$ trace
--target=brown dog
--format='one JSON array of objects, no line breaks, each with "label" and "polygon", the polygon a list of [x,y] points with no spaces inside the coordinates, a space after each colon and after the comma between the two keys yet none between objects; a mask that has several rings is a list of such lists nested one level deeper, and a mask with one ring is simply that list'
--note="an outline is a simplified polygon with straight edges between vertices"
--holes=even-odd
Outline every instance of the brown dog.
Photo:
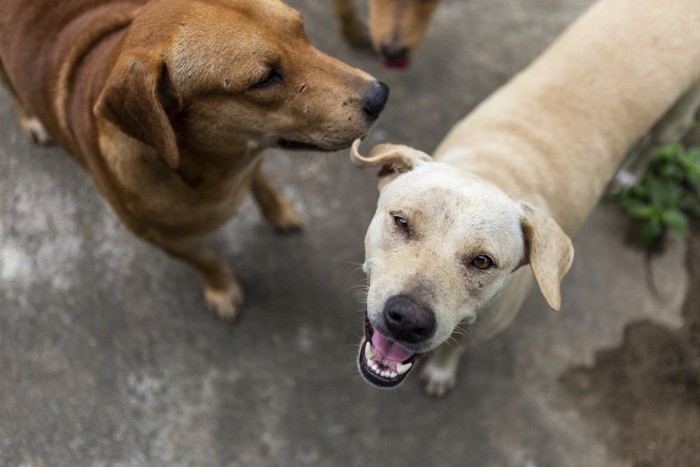
[{"label": "brown dog", "polygon": [[[424,37],[434,11],[441,0],[368,0],[369,14],[369,34],[372,45],[385,65],[392,68],[406,68],[410,63],[412,55]],[[366,39],[364,25],[359,19],[352,0],[334,0],[334,4],[345,38],[352,44],[357,46],[364,45]]]},{"label": "brown dog", "polygon": [[50,137],[68,151],[88,171],[121,220],[137,235],[196,268],[203,280],[205,297],[210,307],[222,317],[233,318],[243,294],[231,271],[201,241],[202,236],[228,221],[244,196],[250,188],[265,217],[281,231],[299,227],[301,220],[288,201],[274,190],[260,171],[261,151],[268,147],[333,151],[349,146],[354,138],[366,134],[384,107],[389,91],[383,83],[316,50],[305,36],[300,13],[276,0],[173,0],[133,1],[82,0],[68,2],[4,0],[0,6],[0,79],[11,94],[23,128],[37,141],[46,142]]}]

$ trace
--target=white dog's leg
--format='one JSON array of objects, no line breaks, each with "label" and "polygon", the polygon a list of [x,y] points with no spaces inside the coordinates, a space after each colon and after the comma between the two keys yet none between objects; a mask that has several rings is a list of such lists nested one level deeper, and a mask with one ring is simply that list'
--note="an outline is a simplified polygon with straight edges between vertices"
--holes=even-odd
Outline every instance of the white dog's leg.
[{"label": "white dog's leg", "polygon": [[523,302],[529,293],[533,282],[533,275],[530,267],[522,267],[511,275],[508,282],[500,294],[489,307],[481,311],[475,323],[470,325],[466,324],[457,329],[449,340],[441,345],[429,355],[427,360],[422,369],[421,375],[426,393],[431,396],[440,397],[444,395],[455,386],[460,357],[469,346],[488,339],[494,336],[511,324],[521,307]]},{"label": "white dog's leg", "polygon": [[468,338],[469,326],[464,326],[455,331],[449,341],[442,344],[429,355],[428,359],[422,367],[420,375],[424,385],[424,389],[427,395],[435,397],[441,397],[455,387],[460,358],[468,345]]}]

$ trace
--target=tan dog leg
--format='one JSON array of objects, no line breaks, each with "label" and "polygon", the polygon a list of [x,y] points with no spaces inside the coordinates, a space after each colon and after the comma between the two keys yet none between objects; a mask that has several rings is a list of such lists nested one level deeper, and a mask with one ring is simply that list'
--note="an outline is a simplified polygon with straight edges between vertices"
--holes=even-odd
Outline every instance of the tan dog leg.
[{"label": "tan dog leg", "polygon": [[512,275],[501,293],[491,305],[480,313],[477,322],[471,325],[467,324],[458,327],[450,339],[441,345],[430,354],[422,369],[421,374],[426,394],[436,397],[441,397],[455,387],[459,362],[463,352],[470,346],[489,339],[497,334],[511,324],[520,309],[532,286],[533,280],[532,270],[527,267],[522,267]]},{"label": "tan dog leg", "polygon": [[350,44],[356,47],[364,47],[369,45],[368,33],[365,26],[359,18],[356,10],[351,0],[334,0],[334,4],[341,26],[343,35]]},{"label": "tan dog leg", "polygon": [[441,397],[455,387],[457,374],[460,360],[463,353],[473,341],[471,334],[473,331],[472,326],[466,325],[456,328],[451,338],[446,342],[442,344],[430,354],[427,361],[423,366],[420,376],[424,384],[424,390],[427,395],[435,397]]},{"label": "tan dog leg", "polygon": [[11,84],[3,66],[2,62],[0,62],[0,84],[7,90],[10,95],[22,129],[33,142],[41,144],[49,144],[51,141],[45,129],[38,119],[31,114],[22,103]]},{"label": "tan dog leg", "polygon": [[654,152],[661,146],[668,143],[680,141],[695,122],[700,106],[700,81],[681,97],[674,105],[654,126],[634,154],[630,155],[616,175],[611,185],[612,190],[631,186],[637,183],[641,179]]},{"label": "tan dog leg", "polygon": [[240,285],[228,267],[224,265],[211,249],[205,246],[199,239],[187,241],[168,243],[158,243],[159,246],[172,256],[185,261],[194,267],[199,273],[204,284],[204,293],[206,302],[210,309],[223,319],[231,320],[235,318],[239,307],[243,302],[243,293]]},{"label": "tan dog leg", "polygon": [[302,222],[301,218],[294,208],[289,200],[277,192],[272,186],[263,173],[259,164],[255,171],[252,187],[252,191],[255,199],[260,208],[263,215],[278,231],[287,232],[298,230],[302,227]]}]

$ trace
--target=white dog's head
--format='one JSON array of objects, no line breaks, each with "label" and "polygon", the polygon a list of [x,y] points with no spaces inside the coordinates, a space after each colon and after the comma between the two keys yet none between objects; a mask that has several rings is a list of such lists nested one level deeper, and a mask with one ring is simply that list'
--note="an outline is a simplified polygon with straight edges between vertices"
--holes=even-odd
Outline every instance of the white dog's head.
[{"label": "white dog's head", "polygon": [[408,147],[385,144],[375,147],[366,158],[360,155],[357,140],[352,147],[352,162],[361,167],[380,166],[378,207],[366,234],[364,268],[369,280],[365,334],[359,353],[359,369],[366,380],[379,387],[394,387],[402,382],[418,356],[434,349],[448,339],[458,324],[476,320],[479,311],[491,302],[503,287],[511,273],[529,263],[544,296],[553,309],[560,307],[560,281],[569,268],[573,257],[573,249],[569,239],[553,219],[535,207],[515,201],[497,187],[475,176],[431,159],[427,154]]}]

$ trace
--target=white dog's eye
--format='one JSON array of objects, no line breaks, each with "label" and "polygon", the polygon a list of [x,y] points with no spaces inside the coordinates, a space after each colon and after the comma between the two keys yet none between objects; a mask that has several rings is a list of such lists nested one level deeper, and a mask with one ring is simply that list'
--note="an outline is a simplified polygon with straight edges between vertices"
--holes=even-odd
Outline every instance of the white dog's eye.
[{"label": "white dog's eye", "polygon": [[410,227],[408,221],[403,217],[396,215],[393,216],[394,221],[397,226],[398,227],[406,232],[410,232]]},{"label": "white dog's eye", "polygon": [[489,269],[494,266],[494,262],[489,256],[485,255],[479,255],[471,260],[471,265],[480,270],[485,270]]}]

